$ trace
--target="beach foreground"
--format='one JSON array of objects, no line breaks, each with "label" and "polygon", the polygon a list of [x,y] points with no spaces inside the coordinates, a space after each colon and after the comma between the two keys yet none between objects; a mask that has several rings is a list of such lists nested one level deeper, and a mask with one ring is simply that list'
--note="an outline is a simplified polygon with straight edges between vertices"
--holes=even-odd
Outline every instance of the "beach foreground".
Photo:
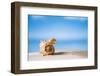
[{"label": "beach foreground", "polygon": [[29,55],[28,60],[30,61],[34,60],[32,61],[36,60],[34,61],[38,60],[40,61],[41,60],[58,60],[62,59],[60,60],[65,59],[73,59],[86,58],[88,57],[88,52],[86,51],[73,51],[71,52],[55,52],[55,54],[53,55],[44,56],[40,55],[40,53],[39,52],[35,53],[29,53]]}]

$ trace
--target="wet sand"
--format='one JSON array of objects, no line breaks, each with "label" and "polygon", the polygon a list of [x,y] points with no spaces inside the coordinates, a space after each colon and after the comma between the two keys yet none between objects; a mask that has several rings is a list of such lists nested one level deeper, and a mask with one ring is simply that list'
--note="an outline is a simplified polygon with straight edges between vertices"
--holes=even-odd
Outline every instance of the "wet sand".
[{"label": "wet sand", "polygon": [[68,51],[70,52],[66,51],[68,52],[55,52],[55,54],[53,55],[44,56],[40,55],[40,53],[39,52],[35,53],[29,53],[28,59],[29,61],[36,60],[34,61],[40,60],[38,61],[43,60],[57,60],[62,59],[60,60],[65,59],[63,60],[68,59],[73,59],[86,58],[88,57],[88,52],[86,51]]}]

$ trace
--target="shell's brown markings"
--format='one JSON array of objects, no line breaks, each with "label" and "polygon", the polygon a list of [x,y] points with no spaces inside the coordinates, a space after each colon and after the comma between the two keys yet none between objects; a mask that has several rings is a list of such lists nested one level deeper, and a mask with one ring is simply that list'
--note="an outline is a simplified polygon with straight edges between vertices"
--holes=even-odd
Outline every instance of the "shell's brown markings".
[{"label": "shell's brown markings", "polygon": [[45,47],[45,51],[46,51],[48,55],[53,55],[55,51],[54,46],[52,45],[48,45]]}]

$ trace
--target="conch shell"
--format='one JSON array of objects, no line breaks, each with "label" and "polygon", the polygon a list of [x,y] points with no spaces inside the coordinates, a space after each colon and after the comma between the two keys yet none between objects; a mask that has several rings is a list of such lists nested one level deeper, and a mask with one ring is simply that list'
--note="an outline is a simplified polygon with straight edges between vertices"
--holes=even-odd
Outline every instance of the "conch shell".
[{"label": "conch shell", "polygon": [[55,49],[53,45],[56,43],[56,39],[54,38],[53,38],[47,41],[45,40],[42,40],[40,43],[40,53],[42,56],[53,55],[55,53]]}]

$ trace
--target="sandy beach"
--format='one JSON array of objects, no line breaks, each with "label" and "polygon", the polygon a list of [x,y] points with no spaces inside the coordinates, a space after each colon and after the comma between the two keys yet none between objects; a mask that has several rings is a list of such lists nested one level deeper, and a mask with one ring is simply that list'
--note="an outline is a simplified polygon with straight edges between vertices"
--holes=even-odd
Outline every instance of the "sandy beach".
[{"label": "sandy beach", "polygon": [[71,51],[67,52],[69,51],[65,52],[61,52],[57,51],[57,53],[56,51],[54,55],[43,56],[39,54],[41,53],[38,52],[34,53],[29,53],[28,59],[29,61],[36,60],[34,61],[39,60],[39,61],[42,60],[53,60],[66,59],[73,59],[86,58],[88,57],[88,52],[86,51]]}]

